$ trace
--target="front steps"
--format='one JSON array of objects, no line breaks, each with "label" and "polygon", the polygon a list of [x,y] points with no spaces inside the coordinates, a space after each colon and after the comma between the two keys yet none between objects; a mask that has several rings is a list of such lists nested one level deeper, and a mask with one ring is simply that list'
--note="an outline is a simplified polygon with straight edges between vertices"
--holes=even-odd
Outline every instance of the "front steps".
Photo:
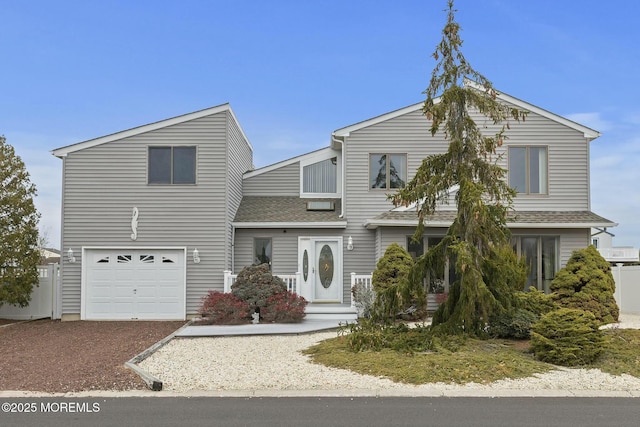
[{"label": "front steps", "polygon": [[348,304],[332,304],[310,303],[305,308],[306,315],[304,320],[335,320],[347,323],[355,323],[357,319],[357,310]]}]

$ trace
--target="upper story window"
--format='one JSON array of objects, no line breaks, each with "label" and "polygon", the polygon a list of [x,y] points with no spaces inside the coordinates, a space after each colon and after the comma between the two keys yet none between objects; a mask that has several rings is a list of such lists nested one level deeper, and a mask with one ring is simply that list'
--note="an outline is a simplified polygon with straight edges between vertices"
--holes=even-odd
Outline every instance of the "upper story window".
[{"label": "upper story window", "polygon": [[548,188],[548,166],[547,147],[527,146],[513,146],[509,148],[508,160],[509,176],[509,185],[519,193],[526,194],[547,194]]},{"label": "upper story window", "polygon": [[175,146],[171,147],[148,147],[148,184],[195,184],[196,180],[196,147],[192,146]]},{"label": "upper story window", "polygon": [[402,188],[406,185],[407,177],[407,154],[369,154],[369,167],[370,175],[369,188],[374,189],[395,189]]},{"label": "upper story window", "polygon": [[333,157],[333,158],[303,166],[303,193],[337,193],[337,157]]}]

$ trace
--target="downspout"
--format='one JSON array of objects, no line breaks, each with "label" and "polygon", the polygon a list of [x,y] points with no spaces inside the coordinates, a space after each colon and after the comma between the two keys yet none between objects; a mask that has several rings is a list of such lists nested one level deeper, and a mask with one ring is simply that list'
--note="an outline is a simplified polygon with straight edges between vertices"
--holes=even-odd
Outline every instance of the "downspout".
[{"label": "downspout", "polygon": [[234,273],[235,271],[235,224],[234,226],[232,222],[232,226],[231,247],[231,272]]},{"label": "downspout", "polygon": [[346,187],[345,170],[345,152],[344,142],[336,138],[333,133],[331,137],[333,142],[340,143],[342,147],[341,164],[341,212],[339,216],[341,219],[344,217],[345,209],[345,191]]}]

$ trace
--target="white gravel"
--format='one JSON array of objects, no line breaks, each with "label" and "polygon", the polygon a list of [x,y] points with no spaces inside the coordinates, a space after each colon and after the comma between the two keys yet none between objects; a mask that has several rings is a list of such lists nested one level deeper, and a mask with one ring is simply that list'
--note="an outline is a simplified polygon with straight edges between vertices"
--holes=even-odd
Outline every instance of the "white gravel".
[{"label": "white gravel", "polygon": [[[546,373],[519,380],[502,380],[486,385],[473,383],[462,385],[438,383],[415,386],[399,383],[383,378],[359,374],[346,370],[331,368],[311,363],[308,356],[302,355],[300,351],[320,341],[336,336],[336,331],[298,335],[251,336],[175,339],[138,365],[164,382],[164,390],[177,392],[198,391],[247,391],[270,390],[290,391],[295,390],[316,391],[325,390],[393,390],[442,392],[483,390],[489,392],[497,390],[508,391],[527,390],[615,391],[640,392],[640,379],[628,375],[614,376],[595,369],[574,369],[562,368]],[[640,328],[640,316],[621,316],[621,324],[613,327],[627,327]]]}]

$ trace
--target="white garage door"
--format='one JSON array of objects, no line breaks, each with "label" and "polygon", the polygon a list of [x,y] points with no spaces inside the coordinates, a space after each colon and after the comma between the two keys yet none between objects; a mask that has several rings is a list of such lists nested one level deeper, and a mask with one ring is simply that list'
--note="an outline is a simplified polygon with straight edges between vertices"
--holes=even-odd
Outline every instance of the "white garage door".
[{"label": "white garage door", "polygon": [[128,320],[132,319],[149,320],[181,320],[185,318],[185,256],[183,250],[99,249],[88,249],[85,254],[84,265],[85,270],[84,303],[84,320]]}]

